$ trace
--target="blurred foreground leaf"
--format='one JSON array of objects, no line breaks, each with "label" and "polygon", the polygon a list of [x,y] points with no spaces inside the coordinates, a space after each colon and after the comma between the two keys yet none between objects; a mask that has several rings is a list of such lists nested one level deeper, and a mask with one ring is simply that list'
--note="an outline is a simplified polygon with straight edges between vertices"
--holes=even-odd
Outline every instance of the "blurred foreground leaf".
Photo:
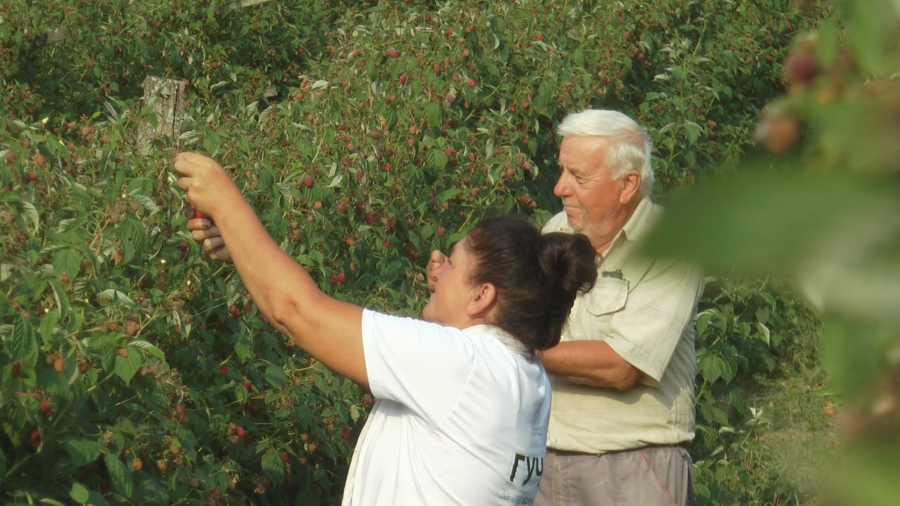
[{"label": "blurred foreground leaf", "polygon": [[897,479],[897,456],[900,449],[896,443],[892,445],[884,445],[879,448],[870,446],[853,451],[843,463],[835,471],[841,476],[829,481],[831,488],[837,488],[835,498],[839,501],[834,504],[862,505],[871,506],[895,506],[900,496],[900,483]]},{"label": "blurred foreground leaf", "polygon": [[734,269],[752,273],[790,275],[799,281],[806,294],[819,309],[883,320],[897,320],[900,316],[900,242],[900,193],[894,185],[872,179],[832,174],[801,174],[784,167],[780,172],[747,169],[738,175],[718,179],[672,200],[646,245],[646,253],[656,256],[673,256],[700,264],[713,273],[727,273]]},{"label": "blurred foreground leaf", "polygon": [[862,396],[882,377],[890,365],[890,352],[900,341],[900,335],[896,334],[894,327],[873,324],[864,320],[841,317],[831,317],[826,319],[821,336],[823,362],[839,392],[851,398]]}]

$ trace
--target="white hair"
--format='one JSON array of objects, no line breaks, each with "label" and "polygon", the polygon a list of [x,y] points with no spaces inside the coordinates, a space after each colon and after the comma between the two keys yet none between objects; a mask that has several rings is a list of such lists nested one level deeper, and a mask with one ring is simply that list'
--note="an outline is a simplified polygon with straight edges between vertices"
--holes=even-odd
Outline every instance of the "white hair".
[{"label": "white hair", "polygon": [[614,179],[618,180],[629,171],[636,170],[641,176],[640,193],[642,197],[649,196],[652,191],[654,176],[651,164],[652,142],[646,131],[632,119],[617,111],[591,109],[567,115],[557,128],[557,134],[563,137],[571,135],[604,137],[610,140],[606,155],[605,163],[609,168]]}]

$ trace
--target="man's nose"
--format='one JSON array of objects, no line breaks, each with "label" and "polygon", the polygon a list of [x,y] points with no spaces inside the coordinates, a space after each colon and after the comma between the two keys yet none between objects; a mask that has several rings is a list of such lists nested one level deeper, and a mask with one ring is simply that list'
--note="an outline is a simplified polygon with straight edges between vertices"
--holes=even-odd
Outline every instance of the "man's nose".
[{"label": "man's nose", "polygon": [[553,192],[557,197],[565,197],[571,195],[571,189],[566,177],[565,174],[561,174],[557,182],[554,187]]}]

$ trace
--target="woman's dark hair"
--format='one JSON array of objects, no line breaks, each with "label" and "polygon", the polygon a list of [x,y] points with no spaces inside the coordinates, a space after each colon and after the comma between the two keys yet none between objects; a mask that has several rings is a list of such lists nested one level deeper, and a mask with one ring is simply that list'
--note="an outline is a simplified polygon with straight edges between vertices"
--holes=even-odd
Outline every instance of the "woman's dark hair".
[{"label": "woman's dark hair", "polygon": [[496,287],[498,303],[495,324],[531,348],[541,350],[555,346],[558,342],[577,294],[589,292],[597,278],[596,253],[585,235],[557,233],[542,234],[525,219],[513,216],[500,216],[483,219],[468,235],[465,246],[477,260],[469,279],[476,284],[489,283]]}]

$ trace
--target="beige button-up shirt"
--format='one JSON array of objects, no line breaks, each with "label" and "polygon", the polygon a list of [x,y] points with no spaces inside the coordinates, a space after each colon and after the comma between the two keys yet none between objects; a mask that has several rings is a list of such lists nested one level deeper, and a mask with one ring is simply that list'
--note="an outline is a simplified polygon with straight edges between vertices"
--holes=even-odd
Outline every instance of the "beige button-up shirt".
[{"label": "beige button-up shirt", "polygon": [[[639,258],[633,253],[638,243],[661,213],[661,208],[645,198],[608,249],[597,261],[599,278],[590,293],[577,296],[561,341],[603,340],[619,355],[646,375],[644,380],[627,391],[580,385],[551,376],[552,402],[547,446],[555,449],[599,454],[610,451],[633,449],[653,444],[675,444],[693,440],[695,427],[694,386],[696,359],[694,346],[697,305],[703,290],[704,280],[700,269],[669,260]],[[573,232],[563,211],[553,217],[541,232]]]}]

